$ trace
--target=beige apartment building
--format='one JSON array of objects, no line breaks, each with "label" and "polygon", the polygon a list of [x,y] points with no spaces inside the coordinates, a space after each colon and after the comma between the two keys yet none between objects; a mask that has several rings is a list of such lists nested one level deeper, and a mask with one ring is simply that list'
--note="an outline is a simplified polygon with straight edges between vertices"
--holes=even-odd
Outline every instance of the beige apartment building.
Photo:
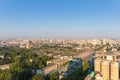
[{"label": "beige apartment building", "polygon": [[109,67],[110,69],[109,64],[111,62],[107,61],[103,61],[101,64],[101,72],[103,79],[104,80],[109,80],[110,74],[109,75],[110,70]]},{"label": "beige apartment building", "polygon": [[110,77],[111,80],[119,80],[119,73],[118,75],[119,71],[119,66],[118,62],[111,62],[110,67],[111,65],[110,70],[111,70],[110,73],[111,74]]},{"label": "beige apartment building", "polygon": [[52,64],[54,65],[50,65],[44,68],[43,69],[44,74],[46,75],[52,71],[56,69],[57,69],[57,64]]},{"label": "beige apartment building", "polygon": [[[115,54],[107,54],[103,55],[102,53],[102,55],[95,59],[94,64],[94,71],[95,71],[97,75],[94,77],[97,78],[94,80],[101,80],[102,77],[102,80],[119,80],[119,65],[118,61],[119,59],[119,55]],[[98,75],[102,75],[100,76],[99,77],[101,78],[98,78],[97,74]]]},{"label": "beige apartment building", "polygon": [[101,61],[102,60],[98,59],[94,61],[94,66],[96,67],[94,67],[96,72],[100,72],[101,70]]}]

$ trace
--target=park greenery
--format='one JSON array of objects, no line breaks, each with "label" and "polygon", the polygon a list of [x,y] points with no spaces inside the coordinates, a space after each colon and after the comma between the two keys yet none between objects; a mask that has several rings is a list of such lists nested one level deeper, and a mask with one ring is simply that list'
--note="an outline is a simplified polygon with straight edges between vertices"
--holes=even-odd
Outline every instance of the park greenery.
[{"label": "park greenery", "polygon": [[[37,48],[33,48],[29,49],[17,47],[0,47],[0,55],[3,55],[4,57],[5,58],[0,58],[0,65],[10,64],[8,65],[10,66],[9,70],[0,70],[0,80],[59,80],[59,74],[58,72],[50,74],[46,76],[40,75],[42,74],[37,74],[36,71],[37,69],[41,69],[45,67],[46,66],[48,65],[46,64],[48,60],[52,59],[52,57],[46,55],[42,55],[42,56],[37,54],[36,51],[42,51],[43,53],[47,52],[51,52],[55,51],[62,54],[63,53],[67,54],[72,53],[73,55],[73,53],[77,54],[81,52],[81,50],[76,51],[74,47],[76,47],[79,45],[73,44],[69,46],[64,46],[58,45],[60,44],[54,45],[44,44]],[[71,78],[67,78],[64,80],[70,80],[75,79],[72,77],[76,76],[75,77],[80,75],[82,74],[81,71],[82,71],[81,68],[80,69],[75,71],[70,77]],[[85,67],[87,65],[86,61],[85,63]],[[84,69],[86,70],[88,66]]]},{"label": "park greenery", "polygon": [[0,80],[28,80],[32,79],[32,75],[33,77],[34,75],[32,71],[38,69],[40,69],[46,66],[46,62],[51,59],[52,59],[52,57],[44,56],[42,56],[42,57],[35,54],[34,51],[30,50],[17,47],[0,47],[0,55],[4,55],[4,59],[0,59],[0,65],[8,64],[10,65],[10,69],[9,70],[5,70],[5,71],[0,70]]}]

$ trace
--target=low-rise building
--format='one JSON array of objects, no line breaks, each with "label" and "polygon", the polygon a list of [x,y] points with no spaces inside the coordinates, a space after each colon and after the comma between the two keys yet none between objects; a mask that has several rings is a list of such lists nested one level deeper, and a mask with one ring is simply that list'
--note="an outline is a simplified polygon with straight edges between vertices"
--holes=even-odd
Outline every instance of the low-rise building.
[{"label": "low-rise building", "polygon": [[0,58],[4,59],[4,55],[0,55]]},{"label": "low-rise building", "polygon": [[46,75],[50,73],[52,71],[57,69],[57,64],[52,64],[54,65],[50,65],[44,68],[43,69],[43,73]]},{"label": "low-rise building", "polygon": [[3,70],[9,69],[9,65],[7,64],[5,65],[0,65],[0,69]]}]

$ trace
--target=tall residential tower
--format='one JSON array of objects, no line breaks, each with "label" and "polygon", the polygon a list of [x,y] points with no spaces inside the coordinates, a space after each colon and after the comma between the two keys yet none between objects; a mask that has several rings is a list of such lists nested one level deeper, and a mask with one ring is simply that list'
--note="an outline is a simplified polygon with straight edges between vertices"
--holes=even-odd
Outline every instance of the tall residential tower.
[{"label": "tall residential tower", "polygon": [[[95,59],[94,64],[94,69],[96,73],[95,79],[96,78],[95,80],[119,80],[119,65],[118,61],[120,56],[119,54],[114,54],[110,53],[112,54],[103,54],[99,56],[99,57]],[[99,74],[99,79],[98,77]]]}]

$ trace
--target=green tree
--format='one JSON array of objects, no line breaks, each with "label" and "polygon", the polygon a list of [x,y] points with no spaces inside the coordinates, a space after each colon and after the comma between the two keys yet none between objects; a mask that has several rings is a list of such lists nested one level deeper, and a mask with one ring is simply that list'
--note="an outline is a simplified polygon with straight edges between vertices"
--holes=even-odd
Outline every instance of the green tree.
[{"label": "green tree", "polygon": [[5,80],[12,80],[13,78],[13,74],[9,71],[8,70],[5,76]]},{"label": "green tree", "polygon": [[83,59],[83,73],[89,68],[89,64],[87,60],[85,59]]},{"label": "green tree", "polygon": [[6,70],[1,73],[0,71],[0,80],[12,80],[13,78],[13,76],[11,72],[7,70]]},{"label": "green tree", "polygon": [[53,73],[49,75],[50,80],[59,80],[59,76],[58,72],[54,72],[56,73]]},{"label": "green tree", "polygon": [[43,76],[39,74],[35,74],[32,79],[33,80],[45,80],[45,78]]}]

